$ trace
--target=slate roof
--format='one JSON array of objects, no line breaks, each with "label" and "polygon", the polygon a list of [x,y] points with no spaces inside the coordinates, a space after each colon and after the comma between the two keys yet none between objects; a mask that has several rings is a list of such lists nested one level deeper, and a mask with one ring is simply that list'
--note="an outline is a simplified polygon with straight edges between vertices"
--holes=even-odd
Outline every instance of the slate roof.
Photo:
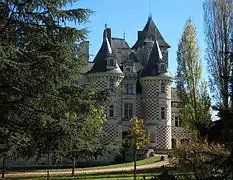
[{"label": "slate roof", "polygon": [[158,29],[153,21],[151,16],[150,16],[143,30],[144,31],[140,31],[140,36],[132,48],[133,49],[134,49],[141,46],[145,44],[145,42],[151,41],[155,41],[157,40],[160,46],[164,46],[170,48],[170,46],[164,39]]},{"label": "slate roof", "polygon": [[117,60],[117,63],[120,65],[121,64],[128,59],[132,51],[129,46],[127,42],[123,39],[119,38],[112,38],[111,41],[111,46],[114,54]]},{"label": "slate roof", "polygon": [[159,53],[160,49],[159,50],[159,46],[157,42],[155,42],[151,53],[147,64],[143,70],[141,74],[141,77],[152,76],[156,76],[160,75],[159,70],[159,62],[160,62],[162,57],[161,56]]},{"label": "slate roof", "polygon": [[94,63],[90,71],[88,71],[88,73],[103,72],[107,71],[107,62],[106,60],[109,55],[108,47],[107,42],[107,38],[104,37],[101,47],[94,59],[93,61]]},{"label": "slate roof", "polygon": [[116,59],[116,54],[112,47],[112,45],[115,45],[116,47],[116,42],[115,44],[114,40],[111,40],[111,44],[110,44],[106,34],[106,30],[105,29],[103,37],[103,41],[100,49],[94,59],[93,62],[94,63],[91,69],[87,73],[105,72],[119,73],[123,74],[119,67],[118,62],[116,63],[116,67],[111,69],[107,69],[107,58],[111,57],[115,59]]}]

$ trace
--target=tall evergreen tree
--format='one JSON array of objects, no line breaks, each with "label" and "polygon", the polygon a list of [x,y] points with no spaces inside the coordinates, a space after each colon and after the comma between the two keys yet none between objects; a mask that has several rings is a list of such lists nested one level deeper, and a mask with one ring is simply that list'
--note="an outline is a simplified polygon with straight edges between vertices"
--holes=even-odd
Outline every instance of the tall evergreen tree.
[{"label": "tall evergreen tree", "polygon": [[183,124],[190,130],[196,133],[199,137],[202,133],[202,128],[205,128],[210,122],[210,100],[207,93],[207,87],[205,83],[201,82],[201,78],[202,68],[199,49],[198,43],[196,37],[196,30],[190,19],[188,19],[184,28],[183,34],[178,46],[177,57],[177,64],[178,62],[176,79],[177,91],[178,95],[181,101],[180,108],[181,116],[181,120]]},{"label": "tall evergreen tree", "polygon": [[[48,155],[55,150],[58,150],[62,141],[70,127],[70,120],[67,116],[67,113],[74,113],[81,117],[79,121],[83,126],[87,125],[90,129],[100,125],[95,123],[89,124],[88,114],[92,114],[93,110],[97,111],[96,115],[103,114],[102,110],[96,107],[99,102],[104,99],[100,93],[95,93],[90,87],[75,85],[72,82],[83,69],[87,63],[87,56],[80,51],[80,43],[85,40],[87,33],[87,29],[76,29],[65,25],[67,21],[76,23],[80,25],[87,22],[89,16],[92,12],[91,10],[82,8],[74,9],[68,9],[64,8],[75,2],[75,0],[29,0],[2,0],[0,3],[0,129],[1,143],[7,146],[12,141],[16,139],[26,140],[22,144],[18,146],[16,152],[27,142],[30,147],[33,146],[37,155],[46,154]],[[93,121],[99,118],[95,116],[92,116]],[[105,116],[100,116],[103,121]],[[81,129],[79,133],[85,133]]]}]

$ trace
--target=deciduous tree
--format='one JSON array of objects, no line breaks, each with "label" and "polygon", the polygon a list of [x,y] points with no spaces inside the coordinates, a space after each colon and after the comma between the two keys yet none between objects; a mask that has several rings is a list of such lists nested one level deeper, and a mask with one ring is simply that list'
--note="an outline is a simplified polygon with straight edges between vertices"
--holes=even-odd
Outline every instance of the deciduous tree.
[{"label": "deciduous tree", "polygon": [[134,179],[136,179],[136,168],[137,154],[137,150],[141,149],[141,148],[145,147],[149,144],[150,140],[150,134],[144,127],[144,120],[142,119],[136,118],[138,117],[134,117],[130,120],[131,123],[130,127],[128,129],[127,134],[126,143],[129,147],[133,148],[134,162]]},{"label": "deciduous tree", "polygon": [[196,37],[196,30],[190,19],[188,19],[184,28],[184,31],[178,46],[177,57],[177,72],[175,80],[176,82],[178,96],[180,100],[180,106],[181,120],[183,125],[190,130],[196,134],[200,137],[202,129],[207,127],[210,122],[211,118],[210,113],[210,99],[207,92],[207,85],[205,82],[201,82],[202,64],[201,66],[200,52],[198,44]]},{"label": "deciduous tree", "polygon": [[204,22],[206,45],[206,56],[205,58],[207,62],[208,66],[209,75],[209,79],[211,90],[214,95],[216,101],[221,104],[222,108],[229,108],[229,92],[230,88],[229,85],[230,65],[230,61],[228,51],[229,53],[230,42],[233,26],[233,0],[205,0],[203,4],[204,16]]}]

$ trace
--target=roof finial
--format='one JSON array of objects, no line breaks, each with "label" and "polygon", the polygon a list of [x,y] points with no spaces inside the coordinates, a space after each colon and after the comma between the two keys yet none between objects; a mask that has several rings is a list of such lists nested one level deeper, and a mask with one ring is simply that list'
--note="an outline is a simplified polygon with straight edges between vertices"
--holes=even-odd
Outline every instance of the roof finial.
[{"label": "roof finial", "polygon": [[105,23],[105,29],[107,29],[107,23]]},{"label": "roof finial", "polygon": [[151,0],[149,0],[149,18],[152,18],[151,5]]},{"label": "roof finial", "polygon": [[124,41],[125,40],[126,34],[124,30],[123,37]]}]

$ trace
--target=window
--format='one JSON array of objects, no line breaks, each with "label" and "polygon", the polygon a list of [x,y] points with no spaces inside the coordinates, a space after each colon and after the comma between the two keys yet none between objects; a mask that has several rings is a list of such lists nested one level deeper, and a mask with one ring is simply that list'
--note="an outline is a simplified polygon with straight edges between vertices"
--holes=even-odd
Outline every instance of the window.
[{"label": "window", "polygon": [[165,65],[163,64],[161,64],[161,72],[165,72]]},{"label": "window", "polygon": [[109,107],[109,117],[114,117],[114,107],[115,106],[111,105]]},{"label": "window", "polygon": [[165,119],[165,108],[163,107],[161,107],[161,119]]},{"label": "window", "polygon": [[115,87],[114,86],[114,79],[110,79],[109,86],[111,88]]},{"label": "window", "polygon": [[126,71],[130,72],[130,68],[126,68]]},{"label": "window", "polygon": [[131,103],[124,103],[124,117],[127,118],[131,118],[133,115],[133,104]]},{"label": "window", "polygon": [[161,86],[161,93],[164,93],[165,91],[165,85],[162,81]]},{"label": "window", "polygon": [[179,117],[177,116],[175,116],[175,127],[179,127],[180,126]]},{"label": "window", "polygon": [[125,93],[128,94],[133,94],[133,85],[131,84],[125,84]]},{"label": "window", "polygon": [[113,59],[108,60],[110,61],[109,65],[112,66],[114,66],[114,62]]}]

